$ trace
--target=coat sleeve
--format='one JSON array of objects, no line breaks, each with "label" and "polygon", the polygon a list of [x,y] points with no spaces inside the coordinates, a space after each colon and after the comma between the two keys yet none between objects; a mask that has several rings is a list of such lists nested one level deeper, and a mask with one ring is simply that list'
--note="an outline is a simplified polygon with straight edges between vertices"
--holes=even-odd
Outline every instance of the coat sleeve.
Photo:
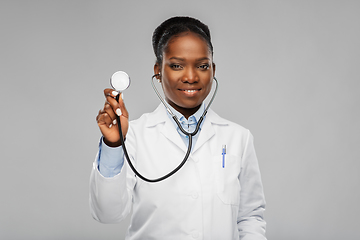
[{"label": "coat sleeve", "polygon": [[[136,178],[126,162],[120,172],[116,175],[112,177],[105,177],[98,171],[98,156],[96,156],[90,176],[89,192],[89,200],[90,210],[93,217],[96,220],[103,223],[117,223],[124,219],[130,213],[132,202],[132,194],[136,183]],[[127,139],[126,146],[129,152],[133,150],[133,145]],[[133,157],[130,153],[130,158],[133,159]],[[128,134],[130,134],[130,128]],[[132,137],[128,137],[129,140]]]},{"label": "coat sleeve", "polygon": [[263,214],[265,210],[265,200],[259,167],[254,147],[252,134],[248,131],[248,135],[245,149],[242,157],[241,170],[239,178],[241,186],[239,212],[237,222],[240,240],[266,240],[265,234],[266,224],[263,217]]}]

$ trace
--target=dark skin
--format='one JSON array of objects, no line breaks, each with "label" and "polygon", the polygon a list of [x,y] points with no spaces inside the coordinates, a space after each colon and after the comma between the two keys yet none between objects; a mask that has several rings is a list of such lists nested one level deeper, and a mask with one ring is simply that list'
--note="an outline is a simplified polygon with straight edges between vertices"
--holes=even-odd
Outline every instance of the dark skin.
[{"label": "dark skin", "polygon": [[[103,139],[106,145],[113,147],[117,147],[121,145],[119,133],[116,120],[116,115],[121,112],[119,117],[121,122],[122,130],[124,137],[126,136],[128,130],[129,122],[128,120],[129,116],[128,112],[125,106],[121,94],[119,98],[119,102],[117,102],[115,98],[118,93],[112,89],[108,88],[104,90],[104,94],[106,99],[104,106],[104,108],[100,110],[96,118],[99,128],[104,138]],[[118,110],[116,109],[120,109],[120,112]]]},{"label": "dark skin", "polygon": [[[163,53],[163,59],[161,66],[155,63],[154,72],[160,80],[165,96],[165,101],[178,111],[188,119],[192,115],[199,109],[202,103],[211,90],[212,83],[215,72],[215,65],[212,59],[212,55],[206,42],[196,34],[190,32],[186,32],[169,40],[167,47]],[[117,115],[116,110],[120,109],[122,113],[120,119],[123,133],[125,137],[128,130],[128,112],[121,97],[118,104],[115,99],[115,95],[113,89],[105,89],[104,93],[106,100],[104,107],[99,113],[96,119],[101,132],[104,138],[104,142],[109,146],[116,147],[121,145],[117,125],[114,121]]]}]

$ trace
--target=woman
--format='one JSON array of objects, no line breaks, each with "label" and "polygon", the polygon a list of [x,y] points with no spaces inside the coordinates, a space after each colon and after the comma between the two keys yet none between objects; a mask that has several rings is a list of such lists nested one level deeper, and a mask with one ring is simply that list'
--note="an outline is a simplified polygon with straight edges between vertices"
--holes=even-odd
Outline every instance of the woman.
[{"label": "woman", "polygon": [[[253,144],[253,137],[247,129],[220,117],[210,109],[200,127],[200,132],[194,136],[191,153],[188,161],[178,172],[166,180],[156,183],[149,183],[137,178],[124,160],[116,120],[116,115],[120,116],[122,130],[126,140],[126,144],[131,160],[140,173],[149,178],[156,178],[166,175],[180,163],[187,150],[188,140],[171,118],[161,103],[153,113],[145,114],[131,123],[129,127],[127,110],[121,97],[118,103],[115,99],[117,93],[110,89],[104,89],[106,101],[103,109],[99,111],[97,118],[98,125],[103,135],[90,180],[90,204],[93,217],[100,222],[109,223],[118,222],[125,218],[132,208],[132,218],[126,239],[233,239],[256,240],[265,239],[265,222],[263,218],[265,203],[259,168]],[[154,72],[163,89],[166,101],[187,131],[192,132],[205,108],[203,102],[211,90],[215,69],[213,61],[213,50],[208,27],[196,19],[185,17],[175,17],[164,21],[153,33],[153,47],[157,59],[154,68]],[[222,153],[226,145],[226,154]]]}]

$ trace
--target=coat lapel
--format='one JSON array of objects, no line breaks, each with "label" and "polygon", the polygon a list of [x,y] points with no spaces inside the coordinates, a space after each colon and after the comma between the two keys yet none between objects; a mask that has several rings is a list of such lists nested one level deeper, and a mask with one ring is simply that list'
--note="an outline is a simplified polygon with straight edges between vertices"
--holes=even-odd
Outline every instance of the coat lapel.
[{"label": "coat lapel", "polygon": [[185,144],[181,137],[177,131],[172,121],[174,121],[167,116],[166,115],[167,120],[166,118],[165,124],[161,132],[168,140],[172,142],[181,149],[182,149],[185,153],[187,149]]},{"label": "coat lapel", "polygon": [[147,123],[147,127],[151,127],[156,125],[159,124],[163,124],[163,126],[161,130],[161,134],[163,134],[167,139],[173,143],[178,147],[185,152],[187,151],[186,145],[184,143],[176,129],[174,125],[173,121],[168,115],[165,107],[161,104],[160,104],[154,112],[152,112]]},{"label": "coat lapel", "polygon": [[[185,152],[187,151],[187,147],[181,138],[174,125],[173,120],[168,115],[164,106],[161,103],[156,110],[152,113],[146,125],[149,127],[159,124],[163,124],[163,128],[161,129],[161,133],[170,141],[175,145]],[[196,143],[192,152],[193,153],[196,151],[214,136],[215,132],[213,124],[223,125],[227,125],[229,123],[224,119],[223,119],[210,109],[209,109],[200,132]]]},{"label": "coat lapel", "polygon": [[192,149],[192,153],[194,153],[204,144],[212,137],[215,135],[215,132],[213,127],[211,123],[211,116],[206,116],[206,117],[201,130],[199,134],[199,136],[193,150]]},{"label": "coat lapel", "polygon": [[217,115],[215,112],[210,109],[209,109],[202,127],[199,137],[193,150],[192,153],[194,153],[200,148],[215,135],[215,130],[214,125],[228,125],[229,122],[226,120]]}]

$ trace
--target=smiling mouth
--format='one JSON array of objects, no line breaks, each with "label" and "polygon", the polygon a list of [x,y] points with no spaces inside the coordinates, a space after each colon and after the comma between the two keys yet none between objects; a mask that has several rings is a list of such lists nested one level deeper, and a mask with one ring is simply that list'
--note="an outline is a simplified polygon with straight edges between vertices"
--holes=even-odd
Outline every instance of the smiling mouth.
[{"label": "smiling mouth", "polygon": [[183,96],[190,97],[194,97],[198,95],[201,89],[178,89],[185,95]]},{"label": "smiling mouth", "polygon": [[201,90],[199,89],[179,89],[182,91],[189,93],[193,93]]}]

